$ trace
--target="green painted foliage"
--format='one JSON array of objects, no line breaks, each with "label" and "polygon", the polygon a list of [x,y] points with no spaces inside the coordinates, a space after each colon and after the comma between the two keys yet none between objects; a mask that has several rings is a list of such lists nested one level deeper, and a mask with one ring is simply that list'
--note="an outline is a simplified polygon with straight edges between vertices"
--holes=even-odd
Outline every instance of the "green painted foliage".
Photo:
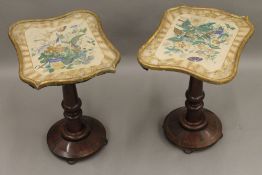
[{"label": "green painted foliage", "polygon": [[[54,66],[59,69],[63,68],[68,69],[72,69],[75,65],[84,64],[88,64],[93,58],[94,57],[90,55],[94,48],[93,47],[87,48],[81,48],[81,45],[79,45],[79,40],[86,34],[87,28],[82,28],[84,29],[75,29],[70,33],[56,33],[56,39],[54,40],[55,44],[49,45],[48,45],[38,58],[40,62],[42,65],[38,66],[38,68],[45,67],[49,73],[54,72],[55,70]],[[89,38],[85,38],[86,42],[94,46],[95,46],[95,41],[92,39],[88,37]]]},{"label": "green painted foliage", "polygon": [[[193,53],[193,52],[197,53],[201,53],[205,55],[213,60],[220,52],[215,50],[219,50],[220,48],[221,43],[223,43],[227,40],[229,36],[228,29],[230,30],[234,30],[235,28],[228,24],[222,25],[218,24],[214,22],[208,22],[203,24],[197,25],[192,25],[191,21],[188,19],[184,20],[184,21],[180,19],[182,23],[177,25],[177,29],[175,26],[174,33],[175,31],[174,36],[171,37],[166,39],[174,44],[171,46],[165,47],[166,51],[165,53],[169,54],[174,53],[181,53],[186,52]],[[205,54],[205,51],[201,51],[187,50],[189,49],[184,50],[185,46],[185,45],[189,45],[190,47],[195,46],[202,45],[206,46],[206,48],[210,50],[211,54],[212,55],[209,55]],[[181,43],[177,46],[176,43]]]}]

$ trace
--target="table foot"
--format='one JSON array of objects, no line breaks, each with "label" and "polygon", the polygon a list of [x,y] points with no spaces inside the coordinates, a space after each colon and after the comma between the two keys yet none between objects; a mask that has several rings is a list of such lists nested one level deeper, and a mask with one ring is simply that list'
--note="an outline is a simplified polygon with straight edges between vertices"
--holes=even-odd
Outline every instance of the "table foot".
[{"label": "table foot", "polygon": [[187,154],[190,154],[194,152],[194,150],[190,149],[183,149],[183,152]]},{"label": "table foot", "polygon": [[73,165],[78,161],[76,160],[67,160],[67,163],[71,165]]},{"label": "table foot", "polygon": [[217,116],[212,112],[206,109],[203,109],[203,114],[204,114],[206,118],[207,124],[206,126],[198,130],[191,130],[186,128],[182,126],[180,122],[181,120],[180,119],[186,115],[187,111],[188,110],[184,107],[175,110],[170,113],[169,113],[164,122],[163,126],[165,135],[168,140],[180,148],[186,153],[188,154],[198,150],[204,149],[209,147],[216,143],[222,136],[222,126],[221,122]]},{"label": "table foot", "polygon": [[69,164],[73,164],[77,162],[77,161],[90,156],[94,154],[99,151],[102,147],[106,145],[107,141],[106,135],[106,131],[103,125],[97,120],[93,118],[84,116],[83,115],[82,120],[83,124],[90,127],[90,132],[84,137],[78,140],[71,140],[67,138],[64,137],[62,132],[64,128],[65,119],[63,119],[54,124],[50,129],[47,135],[47,141],[49,148],[51,151],[53,153],[57,156],[61,158],[66,160]]}]

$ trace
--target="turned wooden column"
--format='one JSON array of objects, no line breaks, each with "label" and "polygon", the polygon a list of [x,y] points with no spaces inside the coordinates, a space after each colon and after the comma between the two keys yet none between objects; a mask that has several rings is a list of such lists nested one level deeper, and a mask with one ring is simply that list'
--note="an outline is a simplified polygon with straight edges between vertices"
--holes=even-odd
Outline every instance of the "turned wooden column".
[{"label": "turned wooden column", "polygon": [[92,155],[101,149],[107,142],[106,136],[106,132],[104,126],[97,120],[91,117],[82,116],[81,101],[78,96],[76,87],[75,83],[70,85],[62,85],[63,97],[62,106],[64,110],[64,119],[57,122],[51,127],[47,135],[47,142],[50,150],[57,156],[61,158],[66,160],[68,163],[72,164],[79,160]]},{"label": "turned wooden column", "polygon": [[197,130],[202,128],[206,126],[207,122],[206,118],[204,114],[203,108],[204,104],[203,100],[205,95],[203,89],[203,81],[197,79],[191,76],[190,78],[188,90],[186,92],[186,96],[187,100],[186,100],[185,104],[187,111],[186,115],[181,116],[181,117],[180,121],[183,127],[190,130]]},{"label": "turned wooden column", "polygon": [[190,153],[194,151],[210,147],[218,141],[222,136],[222,125],[220,121],[216,115],[212,112],[204,108],[203,109],[204,104],[203,100],[205,95],[203,89],[203,82],[191,76],[190,78],[188,90],[186,92],[186,99],[185,106],[177,109],[168,114],[164,122],[163,127],[166,136],[169,141],[182,149],[187,153]]},{"label": "turned wooden column", "polygon": [[81,107],[82,103],[80,98],[78,96],[75,84],[71,85],[64,85],[62,86],[63,92],[63,97],[62,106],[64,110],[65,124],[63,132],[63,134],[66,139],[77,140],[78,140],[86,136],[87,136],[90,131],[90,128],[87,122],[86,125],[83,123],[83,119]]}]

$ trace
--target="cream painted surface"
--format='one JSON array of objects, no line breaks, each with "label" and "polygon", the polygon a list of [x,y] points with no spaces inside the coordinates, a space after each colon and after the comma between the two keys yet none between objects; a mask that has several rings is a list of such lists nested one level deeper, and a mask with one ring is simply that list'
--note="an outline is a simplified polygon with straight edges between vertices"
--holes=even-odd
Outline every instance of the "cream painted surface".
[{"label": "cream painted surface", "polygon": [[[239,30],[237,26],[232,22],[228,21],[224,21],[216,19],[209,19],[211,18],[196,15],[188,14],[183,14],[181,15],[176,17],[169,29],[160,45],[157,49],[156,53],[156,57],[160,60],[164,61],[165,60],[173,59],[177,61],[184,60],[182,61],[192,62],[186,59],[192,57],[200,57],[204,59],[200,62],[195,62],[195,64],[199,64],[209,71],[212,72],[217,70],[221,68],[231,46]],[[214,60],[211,60],[199,55],[197,55],[194,53],[184,53],[182,54],[174,53],[171,55],[165,54],[165,47],[171,42],[167,39],[175,35],[174,30],[175,27],[179,29],[182,29],[177,26],[182,23],[180,22],[188,19],[191,21],[193,25],[199,25],[210,22],[214,22],[217,25],[225,26],[226,23],[232,25],[230,26],[234,26],[235,30],[228,30],[229,34],[228,40],[220,45],[219,53]],[[202,46],[198,45],[195,45],[187,44],[184,46],[196,50],[200,50]]]},{"label": "cream painted surface", "polygon": [[[90,68],[88,67],[99,65],[104,57],[104,56],[95,38],[90,30],[88,25],[86,21],[81,19],[74,19],[74,20],[68,23],[63,23],[56,27],[41,27],[41,25],[37,24],[34,27],[34,24],[31,24],[30,28],[28,28],[25,32],[26,40],[34,68],[38,73],[43,74],[50,74],[42,67],[40,62],[38,58],[39,58],[42,52],[40,52],[50,46],[54,46],[56,45],[55,41],[57,36],[57,32],[63,28],[64,26],[68,27],[61,33],[65,35],[65,36],[72,35],[72,32],[71,27],[76,25],[82,28],[86,28],[87,29],[86,33],[87,34],[80,38],[78,45],[80,45],[82,49],[83,48],[89,49],[89,48],[93,47],[90,43],[87,42],[88,39],[91,39],[95,41],[95,45],[92,52],[93,55],[95,59],[91,60],[89,64],[80,64],[70,70],[78,69],[83,68]],[[53,73],[65,72],[69,70],[66,69],[55,69],[57,70]],[[33,54],[32,51],[35,50],[40,50],[36,53],[38,54]]]}]

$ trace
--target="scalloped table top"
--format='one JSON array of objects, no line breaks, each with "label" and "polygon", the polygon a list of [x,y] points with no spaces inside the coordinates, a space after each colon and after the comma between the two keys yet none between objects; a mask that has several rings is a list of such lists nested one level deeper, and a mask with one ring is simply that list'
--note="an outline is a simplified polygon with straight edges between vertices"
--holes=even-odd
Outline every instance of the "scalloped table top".
[{"label": "scalloped table top", "polygon": [[102,29],[102,27],[98,17],[92,12],[84,10],[77,10],[58,17],[48,19],[28,20],[19,21],[11,26],[9,30],[9,35],[16,49],[19,60],[19,74],[21,79],[25,82],[38,89],[50,85],[58,85],[71,84],[86,81],[97,75],[110,72],[115,72],[116,66],[120,59],[120,54],[114,47],[106,37]]},{"label": "scalloped table top", "polygon": [[255,30],[248,17],[242,17],[216,9],[180,6],[166,11],[164,16],[158,29],[154,34],[140,49],[138,55],[138,60],[143,67],[147,69],[166,70],[177,71],[186,73],[199,79],[205,81],[215,84],[220,84],[228,82],[234,78],[237,71],[240,54],[244,46]]}]

